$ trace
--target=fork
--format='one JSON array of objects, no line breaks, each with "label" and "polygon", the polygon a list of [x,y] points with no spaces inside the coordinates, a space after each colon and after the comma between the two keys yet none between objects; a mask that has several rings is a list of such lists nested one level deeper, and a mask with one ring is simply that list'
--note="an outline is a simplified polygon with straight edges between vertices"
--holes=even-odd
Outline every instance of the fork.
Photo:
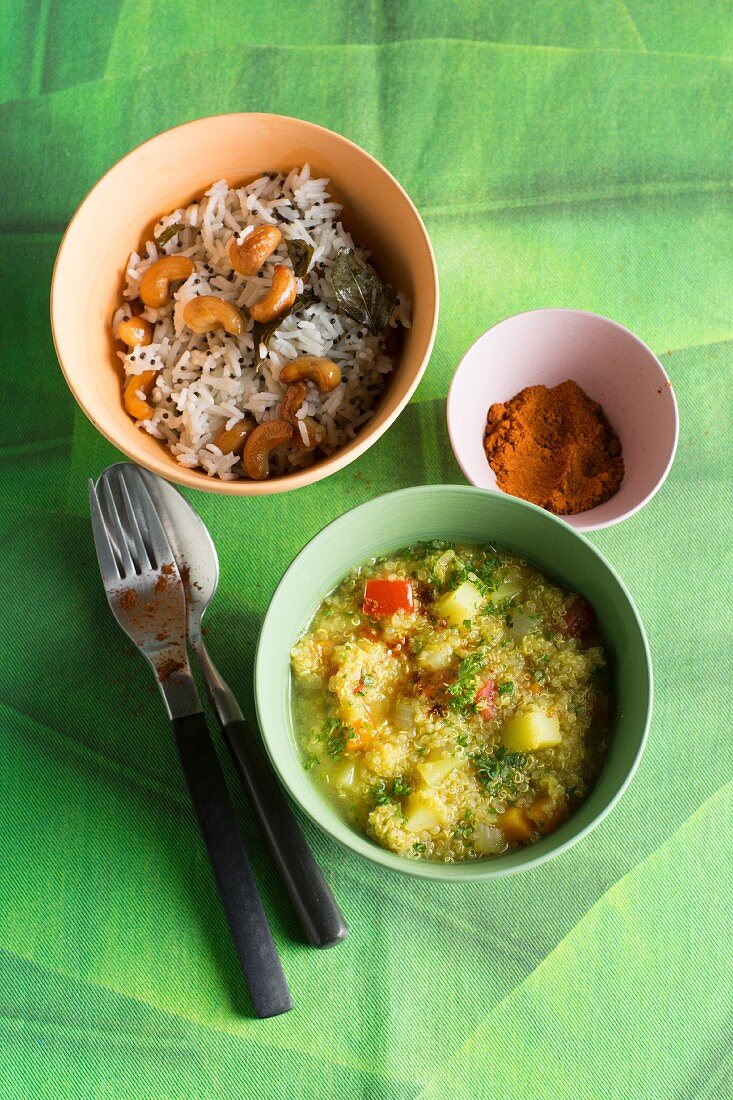
[{"label": "fork", "polygon": [[124,474],[114,465],[102,474],[96,487],[90,478],[89,491],[93,534],[102,578],[110,607],[119,625],[144,656],[154,672],[167,709],[182,768],[256,1015],[262,1019],[288,1011],[293,1004],[226,784],[208,730],[186,652],[186,612],[184,587],[171,547],[137,468],[128,465]]}]

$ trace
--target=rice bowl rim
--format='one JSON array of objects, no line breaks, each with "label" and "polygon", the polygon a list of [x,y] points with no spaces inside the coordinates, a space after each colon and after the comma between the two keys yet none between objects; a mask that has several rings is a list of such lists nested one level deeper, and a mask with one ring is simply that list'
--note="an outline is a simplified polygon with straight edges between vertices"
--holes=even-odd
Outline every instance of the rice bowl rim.
[{"label": "rice bowl rim", "polygon": [[[132,461],[174,483],[203,491],[232,496],[266,495],[293,490],[319,481],[345,467],[365,453],[392,425],[411,399],[424,374],[433,349],[438,323],[440,290],[434,249],[421,215],[407,192],[387,168],[375,157],[350,139],[326,127],[297,117],[260,112],[231,112],[204,116],[164,130],[140,143],[115,162],[86,193],[77,207],[61,239],[52,274],[50,298],[50,314],[52,337],[57,359],[67,384],[79,406],[98,432]],[[57,320],[59,309],[59,270],[64,262],[69,242],[90,198],[102,187],[108,178],[154,143],[176,132],[208,124],[235,121],[276,125],[283,122],[294,122],[312,132],[318,132],[338,146],[347,147],[369,161],[400,196],[411,213],[430,262],[430,281],[434,297],[432,315],[423,354],[402,396],[377,427],[370,420],[360,429],[355,438],[329,456],[306,468],[260,481],[242,478],[226,482],[197,468],[191,469],[180,465],[164,444],[152,454],[142,453],[133,444],[134,436],[125,432],[124,437],[106,429],[99,424],[86,397],[86,387],[78,385],[73,368],[68,367],[61,349]],[[390,376],[389,386],[393,385],[402,368],[401,359]],[[344,189],[337,185],[336,193],[339,198],[349,198]],[[141,432],[130,418],[129,431],[137,433]],[[310,163],[309,155],[304,151],[300,158],[301,163]],[[120,257],[121,272],[126,257]]]}]

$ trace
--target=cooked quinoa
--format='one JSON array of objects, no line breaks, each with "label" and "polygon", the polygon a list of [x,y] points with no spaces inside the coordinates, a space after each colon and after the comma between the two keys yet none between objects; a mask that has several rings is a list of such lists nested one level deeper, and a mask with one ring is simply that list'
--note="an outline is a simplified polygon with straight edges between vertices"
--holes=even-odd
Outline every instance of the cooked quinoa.
[{"label": "cooked quinoa", "polygon": [[403,549],[352,570],[322,604],[292,651],[293,707],[305,767],[351,825],[385,847],[408,857],[450,862],[497,855],[517,845],[531,843],[560,824],[588,794],[600,769],[606,746],[610,708],[610,677],[594,614],[581,597],[555,583],[525,561],[492,547],[461,546],[435,541]]}]

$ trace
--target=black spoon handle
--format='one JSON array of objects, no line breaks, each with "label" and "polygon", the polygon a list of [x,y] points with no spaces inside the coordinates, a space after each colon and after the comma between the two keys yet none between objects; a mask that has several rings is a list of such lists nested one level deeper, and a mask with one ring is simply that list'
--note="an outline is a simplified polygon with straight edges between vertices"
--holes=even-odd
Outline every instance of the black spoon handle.
[{"label": "black spoon handle", "polygon": [[181,763],[236,948],[257,1017],[264,1018],[287,1012],[292,1006],[289,991],[228,790],[202,712],[171,721]]},{"label": "black spoon handle", "polygon": [[246,793],[256,815],[276,865],[309,943],[320,948],[330,947],[345,939],[348,933],[348,925],[299,827],[267,759],[258,737],[242,719],[223,725],[223,732],[241,776]]}]

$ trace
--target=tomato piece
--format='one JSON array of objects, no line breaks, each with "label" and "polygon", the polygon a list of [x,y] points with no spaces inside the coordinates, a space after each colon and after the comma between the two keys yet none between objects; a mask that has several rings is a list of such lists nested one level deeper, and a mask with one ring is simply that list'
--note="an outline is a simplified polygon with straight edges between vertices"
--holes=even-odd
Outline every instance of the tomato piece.
[{"label": "tomato piece", "polygon": [[566,610],[564,615],[566,635],[576,637],[583,641],[594,633],[596,620],[595,614],[591,607],[582,598],[577,597]]},{"label": "tomato piece", "polygon": [[391,615],[398,611],[413,611],[414,605],[412,586],[409,581],[398,579],[373,579],[366,581],[363,603],[363,613],[371,618],[379,618],[383,616]]},{"label": "tomato piece", "polygon": [[495,702],[496,692],[496,683],[493,679],[489,679],[477,692],[474,700],[484,721],[488,722],[492,720],[496,712]]}]

